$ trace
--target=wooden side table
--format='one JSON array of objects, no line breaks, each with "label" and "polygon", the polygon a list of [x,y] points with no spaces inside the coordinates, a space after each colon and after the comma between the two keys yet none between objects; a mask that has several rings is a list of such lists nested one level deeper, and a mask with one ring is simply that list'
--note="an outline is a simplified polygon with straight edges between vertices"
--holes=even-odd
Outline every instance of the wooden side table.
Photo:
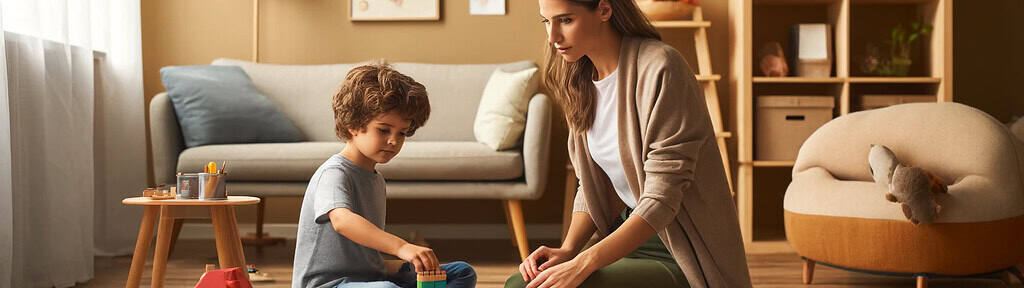
[{"label": "wooden side table", "polygon": [[129,205],[142,205],[146,207],[142,219],[126,287],[131,288],[139,287],[144,266],[152,237],[153,225],[159,214],[159,222],[156,247],[154,255],[152,278],[152,287],[162,287],[166,276],[166,263],[175,219],[194,218],[211,218],[213,223],[220,268],[239,267],[246,270],[246,265],[235,216],[233,206],[256,204],[260,202],[259,198],[247,196],[229,196],[226,200],[171,199],[165,200],[153,200],[147,197],[136,197],[123,199],[122,203]]}]

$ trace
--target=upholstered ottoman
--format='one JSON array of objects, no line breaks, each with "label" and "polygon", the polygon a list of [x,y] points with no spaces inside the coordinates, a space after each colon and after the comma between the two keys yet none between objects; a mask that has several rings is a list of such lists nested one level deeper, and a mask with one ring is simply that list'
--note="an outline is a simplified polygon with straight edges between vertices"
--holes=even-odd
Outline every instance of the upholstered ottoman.
[{"label": "upholstered ottoman", "polygon": [[[980,275],[1006,271],[1021,276],[1019,264],[1024,263],[1024,186],[1021,175],[1024,170],[1024,147],[1002,124],[983,112],[958,103],[925,103],[901,105],[849,114],[835,119],[818,129],[801,147],[784,201],[785,228],[788,240],[799,255],[805,259],[804,282],[810,283],[815,262],[858,271],[918,277],[918,287],[925,287],[927,277]],[[950,183],[949,194],[936,198],[943,209],[934,223],[915,226],[906,219],[898,204],[886,201],[884,196],[888,187],[873,183],[868,166],[867,157],[870,144],[885,144],[906,164],[929,170]]]}]

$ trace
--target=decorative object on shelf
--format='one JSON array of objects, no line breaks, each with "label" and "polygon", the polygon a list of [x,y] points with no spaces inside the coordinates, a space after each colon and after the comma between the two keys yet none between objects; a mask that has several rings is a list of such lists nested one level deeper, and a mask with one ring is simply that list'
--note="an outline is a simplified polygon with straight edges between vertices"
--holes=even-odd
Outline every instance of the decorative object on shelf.
[{"label": "decorative object on shelf", "polygon": [[866,43],[865,54],[859,56],[857,61],[859,69],[862,73],[869,75],[875,75],[882,60],[880,54],[879,48],[875,45],[871,43]]},{"label": "decorative object on shelf", "polygon": [[890,31],[890,38],[887,42],[889,50],[889,54],[886,58],[882,58],[879,48],[873,44],[869,43],[866,48],[865,55],[860,57],[860,69],[864,74],[883,76],[907,76],[912,63],[912,50],[916,41],[930,34],[933,28],[930,24],[916,22],[909,24],[909,27],[899,24]]},{"label": "decorative object on shelf", "polygon": [[416,1],[394,0],[350,0],[350,16],[351,21],[435,21],[440,19],[440,0],[420,0]]},{"label": "decorative object on shelf", "polygon": [[469,15],[506,15],[506,7],[505,0],[469,0]]},{"label": "decorative object on shelf", "polygon": [[789,68],[781,45],[778,42],[772,41],[767,43],[766,43],[760,51],[760,68],[764,76],[773,77],[784,77],[789,75]]},{"label": "decorative object on shelf", "polygon": [[809,24],[797,24],[791,28],[793,45],[791,46],[795,53],[792,62],[797,76],[804,77],[827,78],[831,76],[832,60],[832,48],[831,25],[823,23],[813,23]]},{"label": "decorative object on shelf", "polygon": [[640,10],[652,21],[659,21],[682,20],[691,14],[698,4],[698,0],[637,0],[636,3]]}]

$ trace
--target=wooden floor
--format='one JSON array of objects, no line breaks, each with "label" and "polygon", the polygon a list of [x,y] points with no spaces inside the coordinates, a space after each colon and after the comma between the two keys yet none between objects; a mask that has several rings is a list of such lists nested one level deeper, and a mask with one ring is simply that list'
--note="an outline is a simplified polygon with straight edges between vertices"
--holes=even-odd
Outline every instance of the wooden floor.
[{"label": "wooden floor", "polygon": [[[811,287],[820,288],[843,287],[915,287],[915,280],[911,278],[879,276],[845,271],[817,264],[813,285],[802,285],[801,280],[802,263],[797,255],[787,249],[775,247],[768,249],[752,249],[748,255],[748,262],[754,287]],[[507,277],[517,271],[518,257],[510,242],[505,240],[443,241],[438,240],[429,242],[442,261],[464,260],[473,265],[478,274],[478,287],[501,287]],[[193,287],[201,275],[204,264],[217,263],[215,245],[212,240],[181,240],[168,261],[166,287]],[[285,245],[268,247],[259,252],[255,248],[245,247],[247,263],[256,264],[261,271],[269,272],[276,282],[253,283],[255,287],[290,287],[294,242],[290,241]],[[97,257],[95,264],[95,279],[75,287],[123,287],[126,281],[131,260],[130,257]],[[959,279],[934,279],[929,281],[929,287],[1024,287],[1015,279],[1010,286],[997,279]],[[151,251],[142,281],[142,287],[149,287],[152,261]],[[558,245],[554,243],[530,243],[534,245]]]}]

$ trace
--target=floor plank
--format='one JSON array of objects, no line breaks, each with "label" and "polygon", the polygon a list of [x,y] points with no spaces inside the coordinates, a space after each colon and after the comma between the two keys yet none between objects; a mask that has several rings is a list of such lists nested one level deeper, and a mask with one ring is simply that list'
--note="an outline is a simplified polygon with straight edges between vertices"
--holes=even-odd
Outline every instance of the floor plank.
[{"label": "floor plank", "polygon": [[[796,287],[833,288],[846,287],[915,287],[915,280],[911,278],[880,276],[846,271],[822,265],[816,267],[813,285],[801,284],[802,263],[796,253],[774,248],[760,250],[769,252],[748,254],[748,262],[754,287],[763,288]],[[478,273],[478,288],[501,287],[508,276],[515,272],[518,261],[517,253],[508,240],[439,240],[429,242],[442,262],[461,260],[471,263]],[[203,272],[206,263],[217,263],[215,245],[213,240],[180,240],[168,261],[166,287],[193,287]],[[255,287],[290,287],[294,244],[294,239],[283,245],[264,248],[261,253],[252,247],[246,247],[245,251],[247,262],[255,264],[263,271],[270,273],[277,281],[268,283],[253,283]],[[95,257],[95,278],[75,287],[123,287],[127,277],[131,259],[126,257]],[[937,288],[952,287],[1011,287],[1024,288],[1019,281],[1013,280],[1013,285],[1007,285],[997,279],[934,279],[929,281],[929,287]],[[151,281],[150,276],[152,269],[152,252],[142,280],[142,287],[148,287]],[[557,243],[533,241],[531,245],[557,245]]]}]

